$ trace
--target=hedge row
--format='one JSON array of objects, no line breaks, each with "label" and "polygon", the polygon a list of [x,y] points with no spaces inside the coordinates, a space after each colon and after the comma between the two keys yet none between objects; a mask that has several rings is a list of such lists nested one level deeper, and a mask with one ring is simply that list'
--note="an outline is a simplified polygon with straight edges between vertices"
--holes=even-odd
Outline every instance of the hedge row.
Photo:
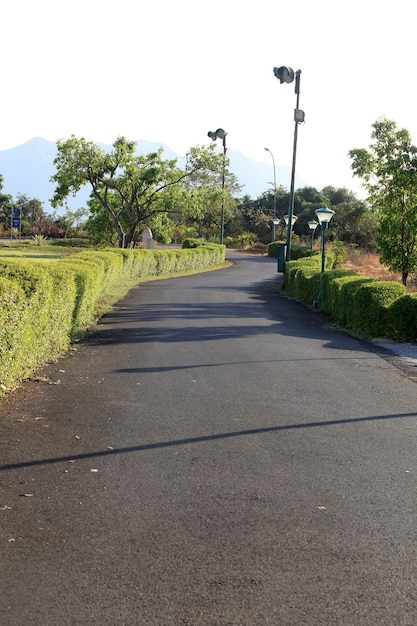
[{"label": "hedge row", "polygon": [[133,283],[142,279],[206,269],[221,265],[225,258],[225,246],[213,244],[187,250],[173,249],[160,251],[152,250],[123,250],[87,251],[57,260],[45,261],[21,260],[0,260],[0,389],[4,391],[26,378],[40,365],[67,349],[75,338],[97,321],[104,302],[110,299],[120,283]]},{"label": "hedge row", "polygon": [[[310,256],[310,247],[297,244],[291,244],[291,260],[295,260],[309,256]],[[274,258],[278,259],[278,245],[286,245],[286,241],[276,241],[268,244],[268,256]]]},{"label": "hedge row", "polygon": [[326,270],[321,274],[320,256],[316,255],[310,258],[287,262],[285,266],[285,290],[292,296],[307,304],[312,304],[319,301],[321,309],[346,327],[369,337],[388,337],[396,340],[417,341],[417,293],[407,293],[406,287],[399,282],[377,280],[367,278],[349,270],[332,270],[332,256],[330,252],[326,256]]}]

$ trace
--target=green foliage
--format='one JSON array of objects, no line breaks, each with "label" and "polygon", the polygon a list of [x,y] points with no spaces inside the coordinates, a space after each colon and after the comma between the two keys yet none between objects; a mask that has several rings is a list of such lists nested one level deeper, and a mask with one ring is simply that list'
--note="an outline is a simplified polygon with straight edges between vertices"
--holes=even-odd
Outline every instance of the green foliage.
[{"label": "green foliage", "polygon": [[[310,257],[310,247],[298,244],[291,244],[291,260],[295,260],[307,257]],[[285,245],[287,241],[276,241],[268,244],[268,248],[267,249],[269,257],[274,258],[278,258],[278,245]]]},{"label": "green foliage", "polygon": [[131,285],[148,278],[205,269],[220,266],[225,260],[225,246],[206,244],[195,249],[182,250],[178,249],[160,251],[123,249],[96,251],[85,251],[57,260],[46,263],[23,260],[0,260],[0,390],[5,390],[31,374],[36,368],[68,347],[71,341],[93,324],[118,294],[120,299],[120,284]]},{"label": "green foliage", "polygon": [[417,294],[407,294],[405,286],[398,282],[377,280],[359,275],[349,270],[329,270],[322,273],[319,268],[320,256],[310,258],[285,263],[285,289],[290,295],[307,304],[312,304],[321,290],[321,310],[345,326],[368,337],[391,337],[397,340],[417,341]]},{"label": "green foliage", "polygon": [[[163,149],[140,157],[135,154],[136,144],[120,136],[114,143],[112,151],[108,153],[92,142],[72,136],[69,140],[57,142],[58,154],[54,161],[56,171],[51,180],[57,184],[52,201],[53,206],[61,206],[69,194],[76,194],[83,185],[89,185],[92,189],[90,207],[95,219],[100,221],[100,228],[94,228],[93,219],[89,219],[89,228],[97,241],[98,236],[110,228],[116,232],[118,247],[127,248],[137,239],[138,230],[148,224],[155,214],[172,212],[190,196],[190,188],[186,182],[200,175],[204,182],[214,183],[213,172],[217,177],[223,170],[224,160],[211,148],[197,147],[191,149],[188,155],[187,168],[185,172],[179,169],[176,160],[163,160],[162,155]],[[201,188],[196,191],[200,199],[204,194]]]},{"label": "green foliage", "polygon": [[33,235],[32,239],[37,246],[43,246],[41,245],[47,242],[47,237],[45,237],[42,235]]},{"label": "green foliage", "polygon": [[190,248],[196,248],[202,245],[203,241],[199,239],[195,238],[188,238],[183,241],[182,246],[183,249]]},{"label": "green foliage", "polygon": [[295,260],[307,257],[310,257],[310,248],[307,246],[305,246],[297,244],[292,244],[291,247],[291,260]]},{"label": "green foliage", "polygon": [[312,276],[316,275],[315,279],[317,287],[315,290],[314,296],[311,302],[315,300],[319,291],[320,270],[321,264],[320,258],[316,256],[311,257],[306,257],[291,261],[285,262],[284,275],[285,290],[288,294],[301,300],[304,302],[310,302],[310,293],[308,290],[305,294],[302,287],[299,282],[304,280],[304,273],[308,278],[311,285]]},{"label": "green foliage", "polygon": [[330,272],[325,272],[322,278],[322,300],[321,307],[323,311],[329,314],[346,326],[350,325],[350,317],[353,311],[353,307],[354,295],[359,286],[364,282],[371,280],[371,279],[359,276],[354,271],[346,270],[337,270]]},{"label": "green foliage", "polygon": [[412,145],[409,132],[404,129],[398,130],[395,122],[382,117],[372,125],[372,135],[373,142],[368,149],[354,149],[349,152],[352,162],[352,168],[355,175],[363,179],[365,187],[369,195],[368,199],[379,220],[376,240],[380,250],[381,262],[391,270],[402,274],[402,281],[405,286],[409,274],[417,271],[417,147]]},{"label": "green foliage", "polygon": [[52,240],[48,242],[49,245],[57,247],[70,248],[91,248],[92,246],[90,239],[80,238],[67,238],[65,239]]},{"label": "green foliage", "polygon": [[334,256],[334,269],[341,269],[346,261],[347,255],[345,246],[342,241],[335,241],[331,243],[330,247]]},{"label": "green foliage", "polygon": [[268,255],[269,257],[274,258],[278,258],[278,246],[281,245],[285,245],[286,241],[276,241],[268,244],[268,249],[267,247]]},{"label": "green foliage", "polygon": [[0,263],[1,273],[4,280],[0,294],[1,337],[0,350],[0,383],[7,388],[14,381],[17,370],[22,378],[27,377],[35,367],[68,347],[72,316],[72,310],[75,293],[74,277],[52,261],[47,269],[43,264],[33,261],[10,261]]},{"label": "green foliage", "polygon": [[390,305],[387,312],[387,335],[395,340],[405,340],[415,342],[417,341],[417,293],[409,293],[401,296]]},{"label": "green foliage", "polygon": [[355,318],[352,323],[352,327],[372,337],[379,337],[385,334],[387,326],[387,309],[395,300],[406,293],[406,289],[404,285],[391,281],[371,281],[363,283],[357,291],[354,305],[354,309],[356,313]]}]

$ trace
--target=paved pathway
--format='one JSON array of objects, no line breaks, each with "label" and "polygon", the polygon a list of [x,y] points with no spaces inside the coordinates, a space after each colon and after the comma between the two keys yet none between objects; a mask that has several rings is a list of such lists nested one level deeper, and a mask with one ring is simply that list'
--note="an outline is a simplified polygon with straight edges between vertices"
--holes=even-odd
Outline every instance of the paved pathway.
[{"label": "paved pathway", "polygon": [[320,315],[276,292],[277,274],[273,260],[230,253],[236,265],[225,270],[141,284],[103,318],[91,334],[63,359],[43,369],[44,382],[30,381],[0,404],[0,626],[411,626],[417,625],[416,518],[417,386],[407,369],[415,366],[385,349],[328,326]]}]

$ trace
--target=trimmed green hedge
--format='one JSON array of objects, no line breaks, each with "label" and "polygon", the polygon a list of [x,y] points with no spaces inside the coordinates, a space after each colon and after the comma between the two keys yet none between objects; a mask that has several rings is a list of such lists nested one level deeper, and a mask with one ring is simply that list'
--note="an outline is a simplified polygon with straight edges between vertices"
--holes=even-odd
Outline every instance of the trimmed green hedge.
[{"label": "trimmed green hedge", "polygon": [[293,297],[307,304],[312,304],[317,300],[319,292],[321,297],[321,309],[343,325],[369,337],[390,337],[398,340],[417,341],[417,294],[408,294],[405,286],[398,282],[377,280],[359,275],[349,270],[332,270],[332,253],[327,253],[326,258],[326,271],[321,272],[321,261],[319,255],[297,261],[290,261],[285,264],[284,284],[286,292]]},{"label": "trimmed green hedge", "polygon": [[[291,260],[295,260],[307,257],[310,257],[310,247],[297,244],[291,244]],[[276,241],[268,244],[268,256],[272,258],[278,258],[278,245],[286,245],[286,241]]]},{"label": "trimmed green hedge", "polygon": [[144,279],[178,274],[217,267],[224,263],[226,249],[224,245],[208,244],[194,249],[142,250],[130,250],[115,249],[100,251],[85,251],[57,260],[44,261],[30,260],[1,260],[0,266],[0,388],[4,391],[26,378],[39,366],[68,348],[71,341],[97,321],[106,302],[113,302],[120,283],[128,285]]},{"label": "trimmed green hedge", "polygon": [[388,335],[395,340],[407,339],[408,341],[417,342],[417,293],[409,293],[401,296],[390,305],[388,309],[386,322]]}]

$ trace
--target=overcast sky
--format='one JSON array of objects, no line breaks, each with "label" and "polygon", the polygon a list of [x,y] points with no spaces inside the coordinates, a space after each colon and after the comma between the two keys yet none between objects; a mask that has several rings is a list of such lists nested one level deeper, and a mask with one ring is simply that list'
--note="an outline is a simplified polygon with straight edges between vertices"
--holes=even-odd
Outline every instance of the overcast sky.
[{"label": "overcast sky", "polygon": [[294,128],[293,116],[296,100],[293,84],[280,84],[273,74],[273,67],[283,65],[302,70],[300,104],[306,117],[298,132],[297,173],[309,185],[320,188],[326,185],[344,186],[361,194],[359,181],[351,177],[349,149],[369,146],[372,123],[383,114],[411,132],[413,143],[417,143],[415,56],[415,9],[411,0],[388,2],[373,0],[296,0],[292,2],[225,0],[151,0],[74,0],[62,3],[56,0],[10,0],[2,7],[0,44],[1,64],[1,117],[0,150],[12,148],[38,136],[53,141],[74,135],[110,144],[121,134],[132,140],[161,141],[180,154],[186,154],[188,147],[210,143],[207,132],[222,127],[227,131],[227,144],[254,159],[272,164],[272,158],[263,148],[271,149],[277,165],[291,166]]}]

